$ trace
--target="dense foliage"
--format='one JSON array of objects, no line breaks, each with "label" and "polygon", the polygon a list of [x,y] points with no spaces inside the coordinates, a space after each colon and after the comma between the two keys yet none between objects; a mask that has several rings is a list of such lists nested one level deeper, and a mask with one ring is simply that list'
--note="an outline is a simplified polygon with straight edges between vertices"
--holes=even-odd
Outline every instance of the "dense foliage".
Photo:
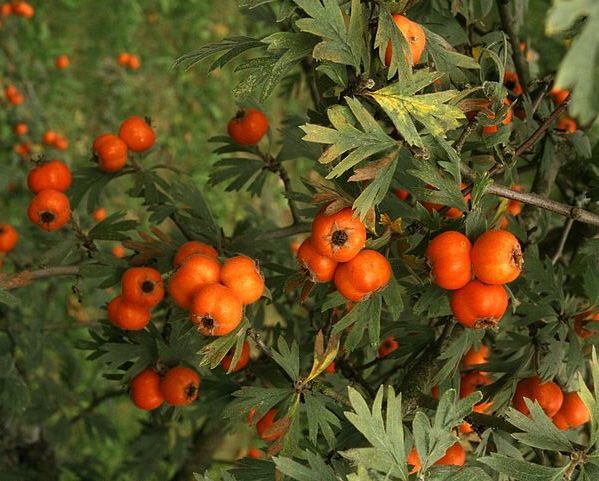
[{"label": "dense foliage", "polygon": [[[599,5],[593,0],[466,0],[462,2],[398,0],[254,0],[208,1],[95,2],[56,1],[31,6],[25,2],[5,3],[0,10],[0,84],[4,93],[0,122],[0,480],[70,479],[271,480],[596,480],[599,476],[599,366],[593,321],[599,319],[599,193],[598,100]],[[66,161],[58,181],[41,172],[54,157]],[[67,207],[47,218],[49,192]]]}]

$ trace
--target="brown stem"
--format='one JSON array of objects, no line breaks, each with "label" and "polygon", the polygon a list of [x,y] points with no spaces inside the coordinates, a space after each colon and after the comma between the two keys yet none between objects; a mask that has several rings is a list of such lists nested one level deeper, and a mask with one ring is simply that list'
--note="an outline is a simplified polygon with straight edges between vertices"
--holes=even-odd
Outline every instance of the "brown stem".
[{"label": "brown stem", "polygon": [[55,267],[50,267],[38,270],[26,270],[18,273],[10,274],[4,274],[0,275],[0,288],[7,290],[19,288],[26,286],[37,280],[54,277],[63,276],[77,276],[80,272],[80,266],[57,266]]},{"label": "brown stem", "polygon": [[544,133],[561,113],[567,108],[570,99],[569,95],[560,105],[558,105],[542,124],[515,150],[513,157],[514,159],[520,156],[536,144],[542,137]]},{"label": "brown stem", "polygon": [[560,239],[558,247],[552,259],[552,264],[555,265],[561,256],[563,252],[565,246],[570,232],[574,222],[574,218],[568,218],[564,226]]},{"label": "brown stem", "polygon": [[[534,193],[518,192],[500,184],[494,183],[488,186],[486,190],[487,193],[514,200],[550,211],[573,219],[577,221],[593,225],[599,226],[599,215],[581,208],[577,206],[573,206],[548,199],[540,195]],[[461,168],[463,174],[471,178],[474,176],[473,171],[466,166],[462,165]]]},{"label": "brown stem", "polygon": [[529,79],[527,63],[520,49],[520,42],[516,28],[516,22],[511,10],[510,0],[498,0],[497,3],[503,30],[508,36],[512,49],[512,55],[516,71],[523,91],[526,96],[529,96],[528,85]]}]

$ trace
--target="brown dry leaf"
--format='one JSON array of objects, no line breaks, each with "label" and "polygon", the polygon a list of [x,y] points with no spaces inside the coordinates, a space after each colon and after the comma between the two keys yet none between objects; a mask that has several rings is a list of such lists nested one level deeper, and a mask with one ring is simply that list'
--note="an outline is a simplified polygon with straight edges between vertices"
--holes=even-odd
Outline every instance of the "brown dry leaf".
[{"label": "brown dry leaf", "polygon": [[367,212],[363,220],[363,222],[368,230],[374,234],[376,234],[376,212],[374,208],[370,208]]},{"label": "brown dry leaf", "polygon": [[174,240],[169,236],[157,227],[153,226],[149,228],[155,236],[161,241],[166,244],[173,245],[174,247],[175,243]]},{"label": "brown dry leaf", "polygon": [[484,111],[488,113],[492,113],[492,110],[490,110],[490,102],[488,99],[474,98],[467,98],[469,99],[464,99],[458,102],[457,105],[463,112],[475,112]]},{"label": "brown dry leaf", "polygon": [[308,297],[311,291],[314,286],[313,282],[309,280],[306,280],[301,292],[300,297],[300,304],[303,304]]},{"label": "brown dry leaf", "polygon": [[391,232],[399,234],[403,234],[404,231],[403,226],[403,222],[402,218],[398,218],[393,221],[387,213],[383,213],[380,217],[380,222],[384,227],[388,228]]},{"label": "brown dry leaf", "polygon": [[365,167],[358,168],[354,169],[354,174],[347,181],[354,182],[369,180],[374,179],[377,175],[379,171],[387,166],[393,159],[397,155],[397,151],[394,151],[393,156],[389,155],[382,158],[376,161],[369,162]]}]

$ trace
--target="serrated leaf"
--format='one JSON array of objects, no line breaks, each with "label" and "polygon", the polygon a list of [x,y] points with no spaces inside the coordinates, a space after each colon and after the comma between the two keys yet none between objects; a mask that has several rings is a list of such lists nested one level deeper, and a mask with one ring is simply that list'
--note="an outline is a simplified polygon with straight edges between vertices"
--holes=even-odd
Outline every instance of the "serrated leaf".
[{"label": "serrated leaf", "polygon": [[460,124],[459,120],[466,117],[459,107],[447,104],[459,94],[456,90],[449,90],[441,92],[417,95],[416,93],[442,76],[436,72],[431,72],[427,69],[422,69],[415,72],[411,80],[397,82],[367,94],[376,101],[389,117],[398,131],[408,144],[420,147],[424,146],[415,122],[424,127],[433,137],[445,139],[448,131],[457,128]]},{"label": "serrated leaf", "polygon": [[561,479],[567,467],[555,468],[536,464],[495,453],[488,456],[480,458],[479,462],[483,463],[499,473],[504,474],[517,481],[556,481]]}]

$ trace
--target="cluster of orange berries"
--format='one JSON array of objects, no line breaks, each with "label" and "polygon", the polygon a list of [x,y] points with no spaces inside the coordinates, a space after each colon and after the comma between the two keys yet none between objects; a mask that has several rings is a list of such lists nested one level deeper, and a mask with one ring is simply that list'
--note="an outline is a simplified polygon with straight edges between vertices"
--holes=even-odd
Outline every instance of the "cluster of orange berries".
[{"label": "cluster of orange berries", "polygon": [[255,261],[249,257],[240,255],[228,259],[221,265],[218,259],[218,253],[213,247],[198,241],[189,241],[181,246],[175,256],[173,263],[176,270],[169,281],[168,291],[176,305],[183,309],[189,310],[191,320],[201,334],[209,336],[223,336],[235,330],[242,320],[244,306],[252,304],[261,298],[265,289],[264,279]]},{"label": "cluster of orange berries", "polygon": [[100,135],[94,140],[92,148],[94,154],[94,158],[98,163],[101,170],[105,172],[112,173],[118,172],[124,168],[127,162],[129,151],[138,153],[142,153],[153,147],[156,137],[155,133],[151,126],[146,120],[139,116],[131,116],[124,121],[120,126],[118,136],[111,133],[105,133]]},{"label": "cluster of orange berries", "polygon": [[24,101],[24,96],[15,85],[10,84],[4,87],[4,93],[5,97],[10,104],[15,105],[21,105]]},{"label": "cluster of orange berries", "polygon": [[125,271],[121,279],[121,294],[113,299],[108,304],[108,319],[116,326],[125,330],[140,330],[146,327],[151,317],[151,310],[164,298],[164,290],[163,281],[160,272],[152,268],[144,267],[132,267]]},{"label": "cluster of orange berries", "polygon": [[117,57],[117,64],[123,67],[128,68],[132,70],[136,70],[140,68],[141,64],[140,60],[138,56],[127,52],[121,52]]},{"label": "cluster of orange berries", "polygon": [[5,254],[11,252],[15,247],[19,240],[19,234],[13,226],[9,224],[0,224],[0,253]]},{"label": "cluster of orange berries", "polygon": [[56,132],[52,130],[48,130],[43,134],[42,139],[43,144],[54,147],[58,150],[63,150],[63,151],[67,149],[69,144],[67,138],[63,135]]},{"label": "cluster of orange berries", "polygon": [[366,227],[358,217],[354,217],[353,210],[348,207],[328,215],[324,206],[313,220],[311,232],[311,236],[304,240],[297,253],[298,262],[313,283],[325,283],[333,280],[336,288],[347,300],[355,302],[362,301],[375,292],[385,287],[391,278],[392,274],[391,266],[385,256],[374,250],[364,248],[366,240]]},{"label": "cluster of orange berries", "polygon": [[[447,231],[437,236],[429,243],[425,254],[430,267],[433,280],[441,288],[455,291],[451,298],[451,309],[457,321],[465,327],[477,329],[496,326],[508,307],[508,296],[503,285],[515,280],[521,274],[523,259],[520,244],[514,235],[504,230],[490,230],[478,237],[473,246],[466,236],[456,231]],[[477,278],[472,280],[473,274]]]},{"label": "cluster of orange berries", "polygon": [[513,407],[525,415],[531,414],[523,398],[527,398],[538,403],[548,417],[552,418],[554,423],[559,429],[564,430],[572,429],[582,426],[590,420],[590,415],[586,406],[580,398],[577,392],[572,392],[566,393],[553,381],[544,382],[537,376],[522,379],[518,384],[512,400]]},{"label": "cluster of orange berries", "polygon": [[11,15],[15,15],[30,19],[34,16],[35,12],[34,7],[25,1],[13,1],[3,3],[0,7],[0,17],[5,18]]},{"label": "cluster of orange berries", "polygon": [[158,408],[165,402],[172,406],[183,406],[191,404],[198,397],[201,381],[200,377],[193,369],[183,366],[177,366],[167,370],[163,377],[155,370],[151,368],[146,368],[131,380],[130,385],[130,395],[134,405],[143,410],[153,410]]},{"label": "cluster of orange berries", "polygon": [[72,173],[66,164],[59,160],[51,160],[41,163],[31,170],[27,179],[28,188],[35,196],[31,201],[28,208],[28,218],[35,224],[47,231],[54,231],[65,225],[70,219],[71,212],[69,199],[65,194],[72,182]]}]

